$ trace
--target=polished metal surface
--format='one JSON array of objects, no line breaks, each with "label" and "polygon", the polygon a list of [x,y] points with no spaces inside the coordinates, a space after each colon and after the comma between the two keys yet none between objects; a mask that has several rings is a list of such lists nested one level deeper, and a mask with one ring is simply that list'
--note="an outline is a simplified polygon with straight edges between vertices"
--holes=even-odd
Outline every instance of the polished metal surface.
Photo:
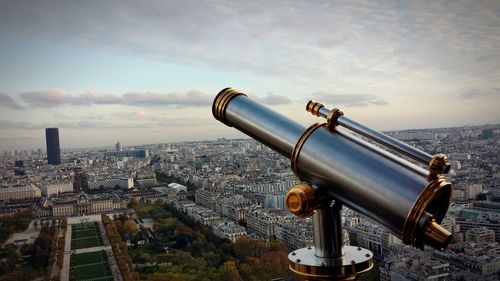
[{"label": "polished metal surface", "polygon": [[351,246],[344,246],[342,250],[345,254],[338,258],[327,258],[319,257],[315,255],[316,250],[315,247],[307,247],[291,252],[288,256],[288,258],[291,262],[290,269],[299,276],[308,280],[353,280],[360,274],[369,270],[374,266],[372,261],[373,253],[370,251],[362,248]]},{"label": "polished metal surface", "polygon": [[[432,230],[432,232],[436,231],[441,232],[441,234],[428,236],[426,225],[428,221],[436,221],[440,223],[444,217],[451,202],[451,193],[452,191],[451,184],[447,182],[445,178],[442,176],[432,180],[426,188],[422,192],[414,203],[412,208],[406,220],[403,232],[403,242],[407,244],[412,244],[418,247],[423,248],[424,245],[428,245],[440,250],[445,249],[451,239],[451,234],[447,231],[443,232],[437,229]],[[449,238],[440,239],[430,242],[428,238],[431,237],[447,237]]]},{"label": "polished metal surface", "polygon": [[310,217],[314,213],[317,202],[316,191],[312,186],[305,182],[300,182],[291,187],[287,193],[285,197],[285,204],[290,212],[298,217],[303,218]]},{"label": "polished metal surface", "polygon": [[297,141],[290,157],[291,164],[291,168],[295,176],[300,179],[300,175],[298,174],[297,165],[298,156],[299,156],[303,145],[314,131],[319,128],[328,125],[325,123],[316,123],[307,128],[302,134]]},{"label": "polished metal surface", "polygon": [[[380,132],[367,127],[342,115],[336,118],[336,122],[340,125],[351,130],[380,144],[382,144],[411,158],[423,164],[428,165],[432,161],[432,156],[428,154]],[[326,108],[323,104],[310,100],[306,106],[306,110],[312,114],[327,119],[333,110]]]},{"label": "polished metal surface", "polygon": [[[326,191],[333,197],[339,200],[349,207],[364,214],[385,226],[402,239],[405,222],[419,196],[428,185],[427,176],[427,171],[376,147],[348,133],[342,128],[332,131],[322,127],[313,132],[303,146],[298,159],[298,172],[302,179]],[[443,217],[436,217],[437,222],[441,221]],[[440,207],[446,211],[448,205]],[[451,187],[447,194],[451,192]]]},{"label": "polished metal surface", "polygon": [[315,249],[315,254],[317,257],[328,258],[337,258],[342,256],[343,237],[342,230],[341,211],[342,207],[340,203],[333,203],[331,206],[329,205],[319,207],[313,215],[313,238]]},{"label": "polished metal surface", "polygon": [[415,148],[409,145],[391,137],[376,130],[374,130],[363,125],[344,116],[342,116],[337,119],[338,124],[355,132],[374,141],[384,145],[396,151],[421,163],[428,166],[432,159],[431,155]]},{"label": "polished metal surface", "polygon": [[225,113],[225,119],[228,124],[237,128],[251,137],[261,142],[285,156],[289,158],[294,148],[295,144],[305,129],[305,126],[297,123],[259,104],[244,96],[237,96],[228,104]]},{"label": "polished metal surface", "polygon": [[318,114],[322,117],[327,118],[328,114],[330,113],[330,109],[329,109],[325,107],[321,107],[318,112]]},{"label": "polished metal surface", "polygon": [[448,159],[446,155],[439,153],[435,155],[434,155],[429,165],[429,170],[430,172],[429,179],[433,179],[438,177],[442,174],[445,174],[449,172],[451,168],[451,165],[447,163]]},{"label": "polished metal surface", "polygon": [[[437,245],[441,248],[445,248],[448,240],[446,235],[442,235],[435,226],[424,228],[418,225],[424,212],[431,214],[437,225],[441,222],[450,203],[452,186],[442,177],[438,176],[430,180],[428,171],[371,144],[352,134],[350,130],[339,126],[335,128],[316,127],[300,142],[306,131],[305,127],[255,102],[236,91],[227,89],[219,94],[213,107],[217,109],[215,115],[226,124],[236,128],[289,158],[293,158],[296,174],[300,179],[309,183],[341,203],[369,217],[387,228],[406,243],[420,246],[424,244]],[[361,128],[356,123],[340,116],[339,120],[352,127]],[[316,104],[313,109],[321,115],[325,113],[323,108]],[[323,219],[323,224],[327,225],[335,222],[333,217]],[[318,255],[329,255],[334,251],[326,250]],[[433,244],[425,239],[440,239]],[[427,228],[429,235],[423,235]],[[290,157],[296,149],[295,157]],[[300,144],[300,150],[295,148]],[[329,246],[325,249],[334,249]]]}]

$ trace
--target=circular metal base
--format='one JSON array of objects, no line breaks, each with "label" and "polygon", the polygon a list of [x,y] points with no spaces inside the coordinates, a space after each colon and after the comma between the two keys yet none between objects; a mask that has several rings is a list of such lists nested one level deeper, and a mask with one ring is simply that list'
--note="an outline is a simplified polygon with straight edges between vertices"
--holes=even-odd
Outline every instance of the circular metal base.
[{"label": "circular metal base", "polygon": [[288,259],[291,261],[290,268],[294,273],[307,280],[353,280],[360,274],[370,270],[373,266],[373,262],[371,260],[374,254],[370,251],[359,247],[349,246],[344,246],[342,251],[343,255],[338,258],[323,258],[315,256],[315,248],[313,247],[302,248],[292,252],[288,255]]}]

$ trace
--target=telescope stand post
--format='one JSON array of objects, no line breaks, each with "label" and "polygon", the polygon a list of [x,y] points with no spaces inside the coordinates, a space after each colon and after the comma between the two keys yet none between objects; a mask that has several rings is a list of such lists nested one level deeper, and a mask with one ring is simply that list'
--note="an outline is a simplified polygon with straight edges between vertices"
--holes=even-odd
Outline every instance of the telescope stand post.
[{"label": "telescope stand post", "polygon": [[341,215],[342,204],[331,200],[331,204],[324,204],[318,207],[313,215],[313,235],[314,247],[308,247],[299,249],[290,253],[287,258],[291,261],[290,269],[301,278],[305,280],[355,280],[359,274],[369,271],[373,266],[372,260],[373,255],[371,251],[360,247],[348,246],[343,246],[343,235]]},{"label": "telescope stand post", "polygon": [[323,206],[315,210],[317,211],[312,215],[313,223],[313,237],[315,252],[315,256],[325,258],[340,258],[342,255],[343,239],[341,213],[342,205],[334,201],[329,205]]}]

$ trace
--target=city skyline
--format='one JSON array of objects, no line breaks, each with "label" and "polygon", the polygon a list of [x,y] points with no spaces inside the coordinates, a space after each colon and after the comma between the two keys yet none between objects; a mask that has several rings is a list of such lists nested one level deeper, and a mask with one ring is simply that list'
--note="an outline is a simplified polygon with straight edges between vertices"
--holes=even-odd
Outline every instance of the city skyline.
[{"label": "city skyline", "polygon": [[[259,269],[257,278],[250,278],[245,262],[241,255],[233,268],[241,274],[242,280],[269,280],[291,274],[287,257],[290,252],[314,244],[313,221],[300,219],[287,211],[285,194],[297,181],[288,159],[253,139],[220,139],[211,141],[156,144],[130,150],[81,150],[63,151],[61,164],[55,167],[45,162],[43,153],[3,153],[0,164],[2,175],[0,194],[2,200],[1,213],[4,219],[12,218],[15,224],[1,224],[5,249],[29,249],[28,245],[39,243],[50,249],[57,241],[57,254],[47,251],[31,251],[26,255],[3,259],[0,275],[22,274],[26,280],[45,275],[60,275],[62,280],[73,280],[80,275],[109,276],[112,272],[92,270],[85,261],[71,261],[82,252],[97,253],[106,250],[106,256],[89,257],[89,261],[108,263],[111,267],[121,260],[113,274],[130,275],[123,267],[124,254],[104,241],[130,241],[127,260],[138,268],[150,268],[133,273],[143,279],[171,279],[169,274],[198,275],[213,280],[224,280],[216,274],[225,268],[224,263],[232,254],[212,262],[214,254],[230,246],[247,256],[257,244],[280,243],[280,258],[271,259],[255,256],[258,261],[282,261],[269,269],[266,277]],[[500,138],[500,125],[389,132],[391,136],[423,151],[445,153],[452,167],[446,179],[453,183],[452,204],[440,225],[454,235],[449,246],[442,252],[431,248],[417,249],[401,241],[401,234],[359,215],[367,211],[346,201],[342,213],[345,245],[371,250],[376,263],[371,273],[387,281],[393,276],[417,279],[482,280],[498,280],[500,244],[500,172],[498,160],[498,142]],[[179,265],[154,265],[165,257],[165,243],[179,251]],[[105,245],[92,237],[98,237],[95,232],[76,234],[84,221],[96,221]],[[65,238],[53,240],[41,231],[50,229],[50,225],[59,225]],[[198,243],[196,228],[205,227],[203,243]],[[110,218],[117,223],[115,231],[108,231]],[[368,193],[357,195],[366,205]],[[60,266],[47,266],[38,261],[54,262]],[[15,242],[28,237],[23,246]],[[228,239],[225,246],[218,243],[221,239]],[[36,258],[50,254],[57,258]],[[251,247],[238,247],[242,242]]]},{"label": "city skyline", "polygon": [[222,125],[211,116],[211,103],[218,91],[227,86],[232,86],[302,123],[311,123],[314,118],[304,111],[306,100],[313,98],[331,106],[339,106],[351,118],[379,130],[446,127],[500,123],[500,58],[498,54],[500,47],[500,3],[496,1],[477,3],[383,3],[357,2],[353,4],[327,1],[310,3],[278,2],[231,3],[225,2],[146,3],[103,1],[72,3],[64,1],[0,1],[0,150],[44,148],[44,128],[60,127],[61,148],[92,147],[112,144],[119,140],[125,145],[239,137],[243,135]]}]

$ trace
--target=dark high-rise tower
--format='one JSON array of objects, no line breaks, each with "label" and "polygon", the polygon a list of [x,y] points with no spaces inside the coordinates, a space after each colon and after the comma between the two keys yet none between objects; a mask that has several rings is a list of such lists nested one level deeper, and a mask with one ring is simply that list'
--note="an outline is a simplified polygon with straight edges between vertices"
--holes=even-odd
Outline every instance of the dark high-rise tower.
[{"label": "dark high-rise tower", "polygon": [[88,175],[82,168],[78,167],[74,169],[73,192],[74,191],[75,193],[79,193],[82,191],[87,192],[88,190]]},{"label": "dark high-rise tower", "polygon": [[61,164],[60,149],[59,139],[58,128],[47,128],[46,131],[46,136],[47,154],[48,164],[52,164],[54,165]]}]

